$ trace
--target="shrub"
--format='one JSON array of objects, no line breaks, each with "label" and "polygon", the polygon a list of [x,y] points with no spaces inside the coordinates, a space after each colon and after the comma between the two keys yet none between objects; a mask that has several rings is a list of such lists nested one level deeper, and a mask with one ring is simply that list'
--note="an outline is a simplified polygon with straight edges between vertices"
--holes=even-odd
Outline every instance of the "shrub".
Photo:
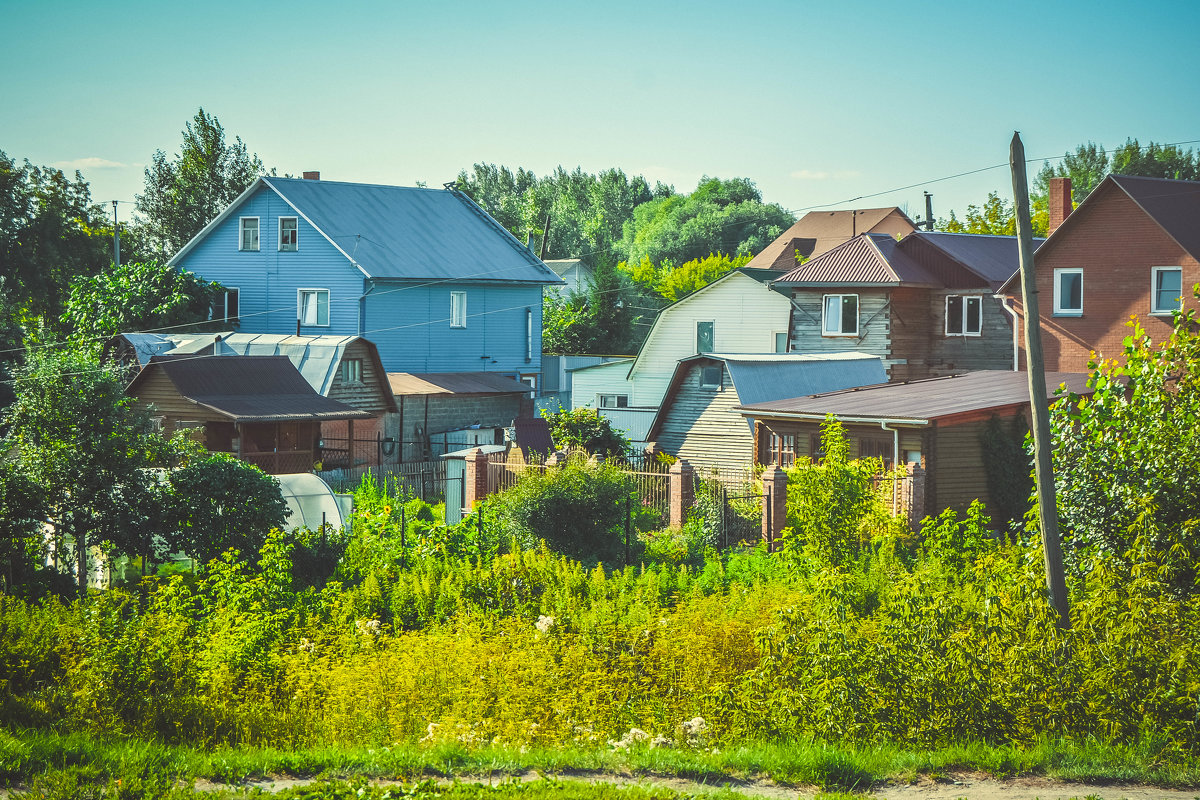
[{"label": "shrub", "polygon": [[557,412],[542,411],[548,423],[555,446],[562,450],[573,449],[581,449],[589,453],[611,457],[624,458],[629,448],[629,440],[618,432],[612,429],[610,420],[594,409],[580,407],[572,410],[561,409]]}]

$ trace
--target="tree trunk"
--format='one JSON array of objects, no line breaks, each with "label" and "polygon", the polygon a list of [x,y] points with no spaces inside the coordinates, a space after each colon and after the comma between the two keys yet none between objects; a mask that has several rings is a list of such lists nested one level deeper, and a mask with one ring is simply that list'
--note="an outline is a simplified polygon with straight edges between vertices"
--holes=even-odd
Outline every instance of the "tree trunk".
[{"label": "tree trunk", "polygon": [[77,561],[77,576],[79,588],[79,594],[80,598],[86,598],[88,586],[87,585],[88,574],[87,565],[87,534],[78,526],[75,531],[74,541],[75,541]]}]

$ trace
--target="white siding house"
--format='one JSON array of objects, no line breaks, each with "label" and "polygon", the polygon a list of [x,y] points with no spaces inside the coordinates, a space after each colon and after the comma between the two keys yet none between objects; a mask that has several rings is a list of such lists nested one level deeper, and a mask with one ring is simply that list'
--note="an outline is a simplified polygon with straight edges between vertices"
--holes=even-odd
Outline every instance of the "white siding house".
[{"label": "white siding house", "polygon": [[633,386],[630,406],[658,408],[679,360],[704,352],[735,353],[764,353],[786,352],[791,304],[787,297],[768,288],[768,281],[780,277],[779,271],[741,268],[661,310],[628,373]]}]

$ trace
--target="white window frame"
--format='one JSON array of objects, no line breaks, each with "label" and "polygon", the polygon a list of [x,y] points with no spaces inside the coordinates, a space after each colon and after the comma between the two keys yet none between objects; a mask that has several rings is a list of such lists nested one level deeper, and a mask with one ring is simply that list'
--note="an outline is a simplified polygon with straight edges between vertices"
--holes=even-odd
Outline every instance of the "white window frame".
[{"label": "white window frame", "polygon": [[451,328],[464,329],[467,327],[467,295],[466,291],[450,291],[450,317],[449,322]]},{"label": "white window frame", "polygon": [[[303,327],[330,327],[330,290],[326,288],[302,287],[297,290],[297,318]],[[304,296],[309,293],[314,294],[314,315],[317,321],[311,323],[306,321],[304,314]],[[326,299],[325,304],[326,319],[324,323],[320,322],[320,306],[319,297],[323,293]]]},{"label": "white window frame", "polygon": [[[1083,316],[1084,299],[1083,268],[1056,268],[1053,273],[1053,312],[1055,316]],[[1080,278],[1080,302],[1078,308],[1066,308],[1062,307],[1061,276],[1068,274],[1078,274]]]},{"label": "white window frame", "polygon": [[[238,239],[238,250],[246,252],[258,252],[261,248],[261,224],[260,217],[256,216],[244,216],[239,218]],[[254,246],[250,248],[245,247],[245,223],[252,219],[255,223],[255,237]]]},{"label": "white window frame", "polygon": [[[713,353],[717,351],[715,337],[715,320],[697,320],[695,334],[695,354]],[[712,349],[708,351],[702,351],[700,348],[700,326],[703,324],[708,324],[712,326]]]},{"label": "white window frame", "polygon": [[[277,240],[279,252],[297,252],[299,249],[299,238],[298,234],[299,230],[298,221],[298,217],[291,216],[287,217],[278,217],[278,235]],[[283,234],[283,228],[282,224],[284,220],[292,220],[296,225],[294,230],[295,238],[294,246],[288,247],[284,247]]]},{"label": "white window frame", "polygon": [[[629,407],[629,395],[625,394],[609,393],[600,393],[596,395],[596,408],[611,408],[616,409]],[[609,404],[605,403],[605,399],[611,399],[613,403]]]},{"label": "white window frame", "polygon": [[[238,321],[240,317],[240,291],[239,287],[224,287],[219,302],[222,307],[222,313],[219,317],[211,313],[213,309],[210,309],[210,320],[219,321]],[[237,295],[238,299],[238,314],[230,316],[229,311],[229,296],[231,293]]]},{"label": "white window frame", "polygon": [[[821,326],[821,336],[826,337],[857,337],[859,333],[859,319],[861,308],[861,297],[855,293],[839,293],[837,294],[824,294],[822,301]],[[837,330],[832,332],[828,323],[829,298],[841,298],[854,297],[856,302],[855,318],[853,331],[844,331],[841,316],[843,303],[839,302],[836,307],[838,311]]]},{"label": "white window frame", "polygon": [[[945,318],[944,323],[945,335],[949,337],[978,337],[982,336],[983,318],[983,297],[979,295],[947,295],[945,299]],[[961,332],[950,332],[949,327],[951,313],[949,308],[951,299],[957,297],[963,300],[961,312]],[[969,331],[967,323],[969,317],[968,306],[971,301],[976,301],[979,306],[979,330]]]},{"label": "white window frame", "polygon": [[[1174,311],[1182,310],[1183,306],[1184,286],[1182,272],[1182,267],[1158,266],[1151,269],[1152,274],[1151,283],[1151,309],[1150,314],[1156,316],[1171,316]],[[1159,275],[1168,271],[1179,273],[1180,296],[1176,298],[1175,305],[1170,308],[1161,308],[1157,306],[1158,294],[1158,285]]]}]

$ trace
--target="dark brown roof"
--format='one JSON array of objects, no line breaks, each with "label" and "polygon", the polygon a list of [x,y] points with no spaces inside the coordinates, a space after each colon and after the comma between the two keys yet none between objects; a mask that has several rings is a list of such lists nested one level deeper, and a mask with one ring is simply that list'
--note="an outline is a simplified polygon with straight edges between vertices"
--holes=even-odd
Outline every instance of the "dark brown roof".
[{"label": "dark brown roof", "polygon": [[128,386],[126,393],[135,397],[147,379],[158,371],[164,373],[182,397],[239,422],[310,421],[372,418],[370,413],[358,410],[317,393],[286,356],[180,356],[154,356]]},{"label": "dark brown roof", "polygon": [[1129,197],[1191,256],[1200,261],[1200,181],[1191,181],[1116,175],[1110,175],[1109,179],[1123,190]]},{"label": "dark brown roof", "polygon": [[797,285],[823,285],[832,286],[852,284],[893,285],[899,284],[938,287],[944,285],[918,263],[898,248],[896,240],[886,234],[863,234],[829,251],[806,262],[780,277],[775,283],[782,286]]},{"label": "dark brown roof", "polygon": [[513,421],[514,431],[514,445],[522,450],[523,454],[527,460],[532,452],[544,458],[556,449],[551,436],[547,420],[543,418],[520,418]]},{"label": "dark brown roof", "polygon": [[487,372],[427,373],[414,373],[396,372],[387,374],[393,395],[510,394],[531,392],[530,386],[505,375]]},{"label": "dark brown roof", "polygon": [[[918,250],[927,245],[938,250],[942,254],[984,281],[995,292],[1019,270],[1018,244],[1015,236],[936,232],[923,232],[919,231],[905,237],[901,243],[901,248],[916,258]],[[1046,239],[1034,238],[1033,245],[1036,250]],[[947,288],[960,288],[962,284],[954,284],[950,278],[946,283]]]},{"label": "dark brown roof", "polygon": [[787,271],[796,266],[795,254],[797,250],[805,257],[819,256],[859,234],[871,232],[873,228],[895,213],[900,220],[908,223],[909,230],[915,230],[915,225],[895,206],[883,208],[834,211],[813,211],[808,213],[753,258],[746,266]]},{"label": "dark brown roof", "polygon": [[[910,420],[918,424],[963,414],[1029,403],[1027,372],[997,371],[976,371],[948,377],[878,385],[737,407],[744,415],[762,418],[797,416],[820,419],[828,413],[843,418]],[[1052,398],[1061,383],[1077,394],[1088,394],[1086,373],[1051,372],[1045,376],[1048,393]]]}]

